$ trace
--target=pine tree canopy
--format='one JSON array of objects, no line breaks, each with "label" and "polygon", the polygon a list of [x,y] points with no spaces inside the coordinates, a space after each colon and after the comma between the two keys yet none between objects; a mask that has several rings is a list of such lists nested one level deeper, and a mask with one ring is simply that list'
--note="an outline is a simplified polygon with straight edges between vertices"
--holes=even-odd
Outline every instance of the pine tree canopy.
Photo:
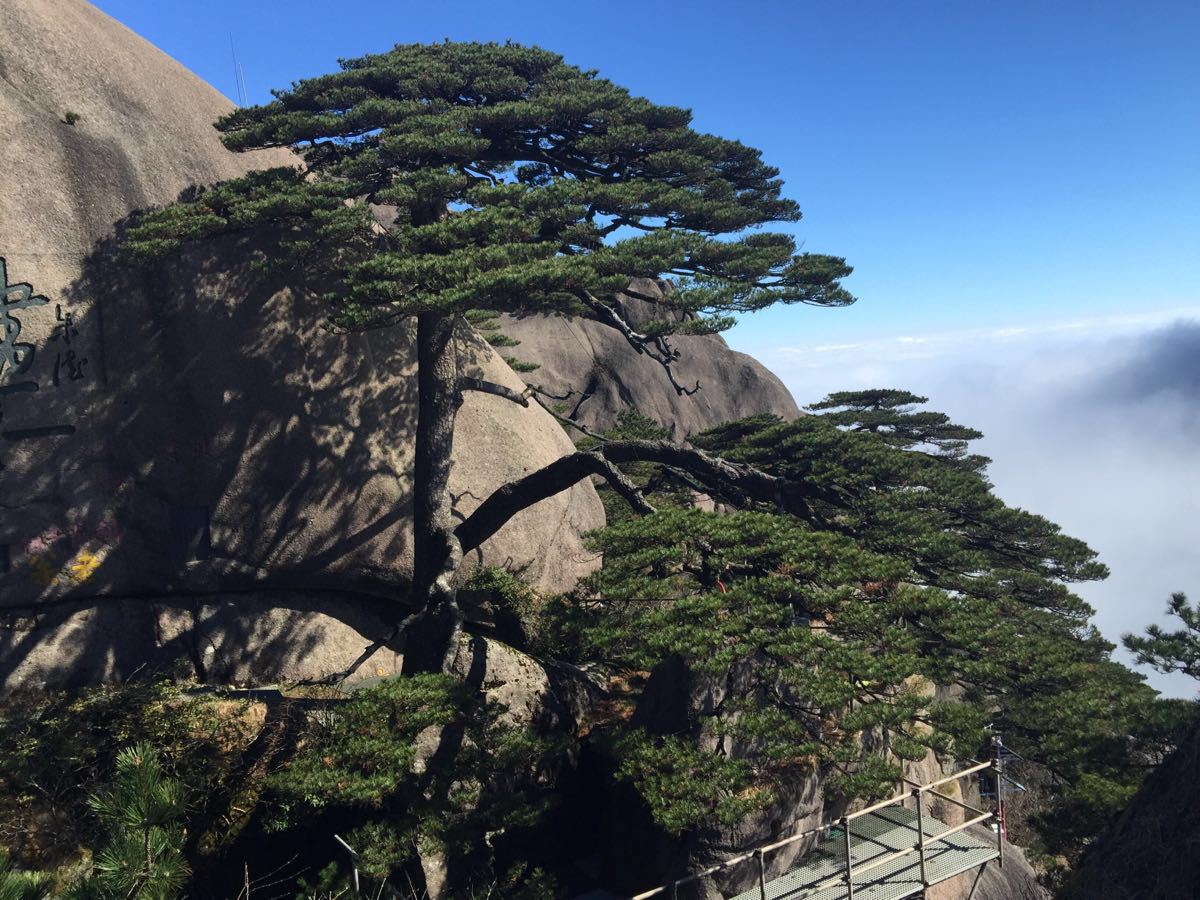
[{"label": "pine tree canopy", "polygon": [[987,458],[966,454],[967,443],[983,436],[979,431],[952,423],[946,414],[932,411],[919,411],[912,409],[927,402],[928,398],[896,389],[873,389],[857,391],[835,392],[807,409],[823,414],[827,421],[855,430],[875,433],[894,446],[913,450],[925,444],[937,455],[958,460],[962,464],[979,471],[989,463]]},{"label": "pine tree canopy", "polygon": [[[295,83],[266,105],[236,110],[216,123],[230,149],[292,148],[298,164],[255,173],[196,192],[135,222],[122,240],[126,256],[145,262],[180,250],[188,240],[224,234],[253,234],[267,265],[289,267],[325,296],[334,325],[365,330],[416,316],[418,410],[414,446],[414,562],[411,594],[423,608],[416,619],[404,619],[417,647],[442,647],[441,666],[449,668],[462,622],[453,580],[463,550],[448,488],[455,415],[465,390],[481,391],[528,406],[528,395],[465,373],[451,347],[464,320],[492,312],[550,311],[588,317],[620,332],[634,349],[661,364],[676,394],[692,394],[672,370],[680,354],[668,340],[671,335],[713,333],[733,325],[734,316],[781,302],[836,306],[854,301],[839,282],[852,271],[841,258],[798,252],[792,235],[762,228],[799,219],[799,208],[784,195],[780,175],[753,147],[693,130],[689,110],[653,103],[541,49],[512,44],[449,43],[399,46],[386,53],[341,61],[341,71]],[[553,470],[517,500],[528,505],[538,502],[540,487],[590,476],[606,464],[590,457],[591,472]],[[615,294],[647,301],[655,311],[632,324]],[[497,502],[474,533],[476,537],[519,509]],[[433,671],[439,662],[433,652],[406,652],[406,666]],[[639,278],[662,282],[663,291],[638,291]]]},{"label": "pine tree canopy", "polygon": [[1162,672],[1180,672],[1200,680],[1200,604],[1189,605],[1185,593],[1173,593],[1168,604],[1168,613],[1179,619],[1184,627],[1174,631],[1168,631],[1157,625],[1148,626],[1145,635],[1126,634],[1122,637],[1125,647],[1136,656],[1138,663],[1152,666]]},{"label": "pine tree canopy", "polygon": [[[715,497],[737,511],[709,514],[655,493],[656,513],[611,524],[592,538],[605,563],[590,583],[595,601],[583,630],[592,656],[644,672],[683,671],[698,680],[694,696],[710,696],[671,737],[636,728],[614,741],[621,775],[639,787],[661,826],[679,832],[715,818],[733,823],[753,798],[766,803],[777,780],[822,768],[845,794],[876,796],[894,791],[897,758],[921,759],[929,748],[964,758],[980,752],[987,722],[1023,755],[1047,767],[1065,796],[1044,824],[1043,847],[1072,849],[1133,789],[1145,767],[1161,756],[1189,711],[1156,698],[1142,678],[1110,658],[1112,648],[1088,623],[1091,611],[1068,584],[1106,577],[1092,550],[1042,517],[1004,505],[979,470],[961,465],[961,456],[924,453],[931,431],[906,429],[906,416],[935,423],[940,434],[974,434],[940,414],[896,411],[924,401],[903,391],[835,395],[810,408],[823,412],[788,422],[762,415],[693,436],[694,444],[732,463],[747,463],[797,484],[811,498],[808,517],[786,515],[769,503],[753,503],[733,493]],[[885,410],[898,427],[881,433],[857,426],[859,410]],[[720,766],[693,758],[707,746],[739,759],[739,767]]]},{"label": "pine tree canopy", "polygon": [[[363,874],[381,881],[418,855],[418,845],[437,845],[478,867],[491,856],[480,851],[505,830],[517,830],[535,821],[549,802],[548,792],[537,783],[536,773],[560,752],[561,739],[502,721],[505,708],[487,701],[481,692],[450,676],[425,674],[387,681],[355,692],[334,718],[313,728],[308,739],[285,768],[271,776],[270,782],[280,799],[281,824],[300,821],[328,807],[351,811],[353,826],[347,835],[351,845],[364,851],[356,861]],[[423,739],[441,731],[454,737],[438,746],[437,760],[421,756]]]},{"label": "pine tree canopy", "polygon": [[269,104],[235,110],[216,124],[227,146],[235,150],[290,146],[304,165],[253,173],[146,216],[128,235],[126,249],[134,258],[151,258],[175,251],[187,239],[260,227],[274,231],[289,259],[326,285],[337,325],[364,329],[423,312],[455,313],[472,309],[569,311],[590,316],[627,332],[629,326],[604,299],[637,277],[674,279],[660,317],[631,336],[650,343],[672,332],[710,332],[729,327],[733,315],[779,302],[842,306],[854,300],[838,282],[851,271],[842,258],[797,252],[792,236],[756,229],[801,218],[797,204],[783,196],[779,173],[753,148],[691,129],[688,109],[657,105],[541,49],[512,44],[445,43],[432,45],[401,45],[386,53],[341,61],[341,71],[295,83]]}]

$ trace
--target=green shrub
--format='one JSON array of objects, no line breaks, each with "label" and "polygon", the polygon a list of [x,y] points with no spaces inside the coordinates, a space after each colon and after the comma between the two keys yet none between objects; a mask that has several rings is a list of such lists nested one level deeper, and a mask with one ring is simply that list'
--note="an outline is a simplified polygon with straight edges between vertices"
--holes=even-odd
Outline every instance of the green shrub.
[{"label": "green shrub", "polygon": [[462,862],[454,868],[466,880],[455,888],[465,891],[472,884],[494,883],[492,843],[502,834],[536,824],[548,802],[538,785],[538,776],[560,753],[560,742],[500,721],[503,710],[487,702],[478,690],[448,676],[427,674],[395,679],[356,692],[324,720],[313,724],[292,762],[270,778],[275,813],[273,827],[280,831],[303,823],[315,813],[332,810],[347,814],[359,824],[344,837],[356,852],[360,873],[380,885],[391,878],[397,888],[420,854],[438,853]]},{"label": "green shrub", "polygon": [[248,704],[208,696],[186,697],[180,687],[162,682],[16,694],[0,699],[0,847],[6,847],[22,865],[50,870],[79,857],[80,848],[97,846],[102,839],[101,825],[87,799],[108,782],[122,750],[133,744],[150,744],[163,755],[166,774],[182,782],[189,806],[198,807],[223,784],[258,728],[244,717]]},{"label": "green shrub", "polygon": [[40,900],[49,895],[50,883],[49,877],[41,873],[19,871],[12,868],[6,852],[0,848],[0,900]]},{"label": "green shrub", "polygon": [[88,804],[108,829],[108,841],[95,855],[92,875],[74,891],[80,898],[111,898],[115,900],[172,900],[181,895],[189,874],[182,852],[185,789],[181,783],[166,776],[155,747],[143,742],[121,751],[117,756],[115,776],[110,787],[91,796]]}]

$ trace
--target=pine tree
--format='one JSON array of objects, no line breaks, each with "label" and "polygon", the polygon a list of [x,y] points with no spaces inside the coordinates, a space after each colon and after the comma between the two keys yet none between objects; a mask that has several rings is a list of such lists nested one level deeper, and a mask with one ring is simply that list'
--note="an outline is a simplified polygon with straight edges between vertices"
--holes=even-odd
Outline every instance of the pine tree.
[{"label": "pine tree", "polygon": [[1164,673],[1180,672],[1200,680],[1200,605],[1189,605],[1185,594],[1176,592],[1172,595],[1168,604],[1168,613],[1181,621],[1184,627],[1170,633],[1157,625],[1149,625],[1144,636],[1129,634],[1123,636],[1124,646],[1134,654],[1139,664],[1149,665]]},{"label": "pine tree", "polygon": [[[437,639],[415,641],[406,663],[431,670],[447,666],[461,622],[452,578],[465,547],[453,524],[447,483],[455,415],[464,390],[484,391],[527,406],[529,397],[459,371],[453,345],[469,311],[551,310],[589,317],[619,331],[637,351],[660,363],[674,391],[695,392],[676,378],[674,333],[711,333],[732,325],[732,315],[783,302],[838,306],[853,301],[838,281],[851,271],[841,258],[797,252],[791,235],[749,229],[800,218],[797,204],[783,196],[780,175],[752,147],[692,130],[687,109],[657,105],[541,49],[512,44],[449,43],[399,46],[386,53],[341,61],[341,71],[295,83],[267,105],[238,109],[216,123],[228,148],[292,147],[303,165],[250,174],[146,217],[127,237],[131,256],[146,260],[176,251],[188,239],[255,228],[277,236],[277,258],[325,286],[333,322],[350,329],[373,328],[416,317],[419,407],[415,447],[415,564],[413,593]],[[656,304],[658,318],[635,329],[612,298],[636,277],[675,279],[665,298],[640,296]]]},{"label": "pine tree", "polygon": [[[507,832],[518,832],[536,822],[552,800],[538,778],[561,751],[562,740],[502,721],[503,708],[487,701],[483,694],[449,675],[424,673],[358,690],[322,723],[313,725],[296,755],[269,782],[282,827],[333,808],[354,824],[345,836],[356,852],[356,867],[372,887],[370,893],[382,895],[411,876],[421,878],[417,858],[435,853],[449,860],[447,896],[526,896],[530,884],[542,876],[526,867],[508,873],[516,883],[499,890],[506,873],[496,871],[495,846]],[[439,732],[437,744],[430,746],[429,734]]]},{"label": "pine tree", "polygon": [[[693,442],[727,465],[748,465],[786,486],[793,500],[786,511],[775,497],[716,490],[714,497],[737,511],[721,515],[671,507],[603,529],[592,544],[604,554],[583,628],[590,655],[676,685],[693,678],[698,696],[721,699],[670,720],[670,734],[620,730],[613,742],[619,774],[637,786],[661,826],[677,834],[712,820],[735,821],[754,803],[766,803],[779,782],[819,770],[846,796],[877,796],[894,791],[898,759],[920,759],[929,749],[963,758],[980,753],[988,722],[1019,753],[1045,767],[1060,796],[1039,820],[1043,849],[1072,854],[1115,813],[1187,721],[1188,710],[1157,697],[1140,677],[1110,658],[1112,647],[1087,624],[1092,611],[1068,586],[1107,575],[1092,550],[1040,516],[1008,507],[993,494],[981,468],[963,464],[966,448],[952,443],[950,452],[929,452],[930,439],[966,440],[972,432],[941,415],[896,411],[920,400],[901,391],[882,398],[842,393],[813,406],[822,413],[788,422],[762,415],[693,436]],[[860,418],[897,427],[856,427]]]},{"label": "pine tree", "polygon": [[82,898],[114,898],[148,900],[171,900],[181,895],[189,872],[181,851],[184,792],[182,784],[166,776],[156,751],[150,744],[140,743],[123,750],[118,756],[112,787],[89,798],[89,806],[109,829],[108,842],[95,856],[92,876],[80,885],[76,893]]},{"label": "pine tree", "polygon": [[968,443],[983,436],[980,431],[953,423],[947,415],[938,412],[913,409],[928,402],[928,398],[905,391],[892,389],[873,389],[869,390],[835,392],[807,409],[822,414],[826,420],[849,429],[877,434],[890,444],[906,449],[926,448],[932,453],[978,470],[986,466],[989,460],[979,456],[967,456],[966,451]]},{"label": "pine tree", "polygon": [[0,900],[42,900],[50,894],[50,878],[40,873],[22,872],[11,867],[7,853],[0,848]]}]

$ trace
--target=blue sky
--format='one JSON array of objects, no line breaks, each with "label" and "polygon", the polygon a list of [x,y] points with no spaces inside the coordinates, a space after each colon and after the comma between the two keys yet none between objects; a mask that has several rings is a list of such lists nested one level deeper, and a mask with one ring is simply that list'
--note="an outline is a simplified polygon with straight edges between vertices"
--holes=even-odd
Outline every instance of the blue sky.
[{"label": "blue sky", "polygon": [[753,347],[787,332],[794,341],[884,335],[899,329],[929,331],[1200,304],[1200,4],[1193,2],[932,3],[771,0],[666,2],[617,0],[593,5],[525,0],[503,3],[349,0],[339,3],[210,0],[202,4],[153,0],[100,0],[99,5],[229,95],[236,96],[229,41],[236,43],[252,103],[267,99],[267,90],[335,68],[337,58],[387,49],[395,42],[509,38],[550,48],[656,101],[691,107],[699,127],[761,147],[806,213],[796,229],[808,250],[845,255],[857,269],[849,284],[861,303],[843,311],[775,310],[741,324],[733,340]]},{"label": "blue sky", "polygon": [[[232,33],[252,103],[268,99],[268,89],[334,69],[337,58],[439,39],[512,40],[545,46],[654,100],[693,108],[698,127],[762,148],[806,213],[794,229],[807,250],[844,255],[857,269],[847,284],[861,300],[848,310],[775,309],[747,318],[728,335],[730,343],[759,357],[781,376],[801,404],[843,387],[898,386],[928,393],[935,406],[983,429],[997,491],[1008,501],[1041,512],[1094,545],[1114,572],[1108,583],[1081,587],[1109,639],[1158,620],[1171,590],[1200,590],[1200,468],[1195,464],[1200,418],[1200,2],[807,2],[800,0],[569,3],[346,0],[336,6],[325,2],[97,0],[98,5],[231,96],[237,96],[229,45]],[[1193,683],[1153,675],[1152,683],[1176,695],[1195,694]]]}]

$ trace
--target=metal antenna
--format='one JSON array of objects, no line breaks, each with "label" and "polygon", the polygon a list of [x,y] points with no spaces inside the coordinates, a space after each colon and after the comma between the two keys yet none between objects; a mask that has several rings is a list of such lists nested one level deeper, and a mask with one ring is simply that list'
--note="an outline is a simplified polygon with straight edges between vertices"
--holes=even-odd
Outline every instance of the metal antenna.
[{"label": "metal antenna", "polygon": [[239,62],[238,66],[239,82],[241,94],[241,106],[247,106],[249,101],[248,92],[245,81],[244,73],[244,69]]},{"label": "metal antenna", "polygon": [[248,93],[245,86],[244,72],[237,58],[234,42],[233,33],[230,31],[230,41],[231,51],[235,80],[235,85],[236,101],[239,106],[246,106],[248,102]]}]

